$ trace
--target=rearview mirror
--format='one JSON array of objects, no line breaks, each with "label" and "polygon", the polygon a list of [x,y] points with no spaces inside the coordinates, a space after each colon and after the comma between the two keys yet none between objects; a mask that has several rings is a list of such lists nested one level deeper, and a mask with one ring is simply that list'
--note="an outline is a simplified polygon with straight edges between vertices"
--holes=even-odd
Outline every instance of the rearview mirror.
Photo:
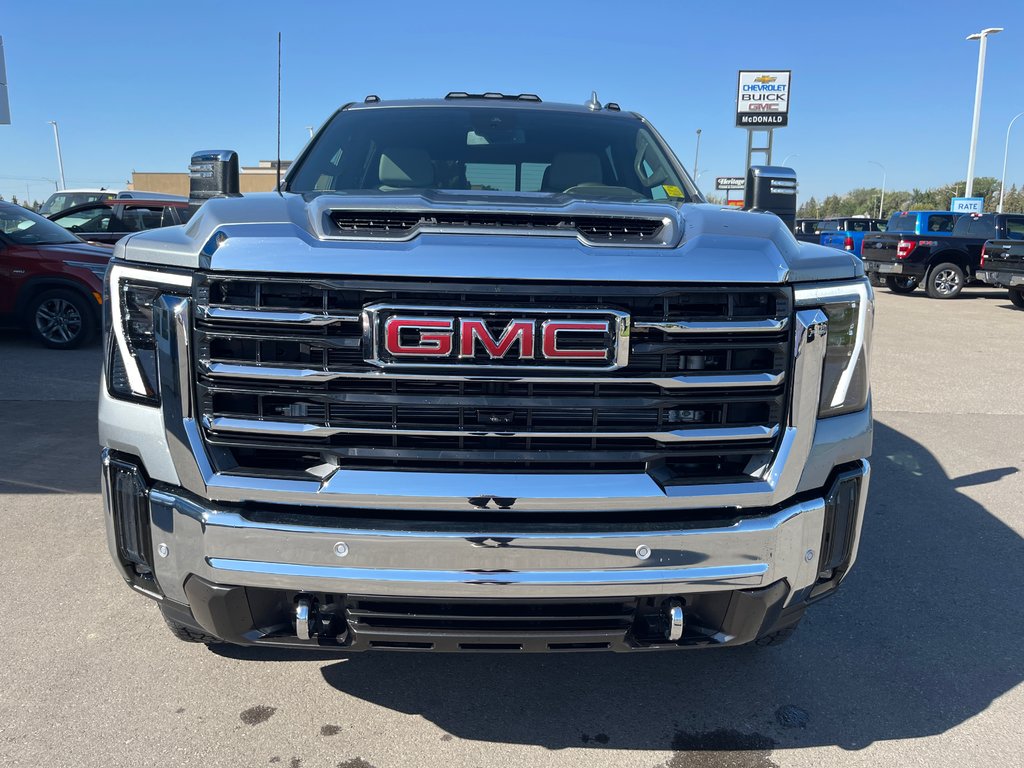
[{"label": "rearview mirror", "polygon": [[744,210],[753,211],[764,211],[773,213],[779,217],[792,232],[794,228],[797,208],[797,184],[796,173],[792,168],[773,166],[751,166],[747,173],[744,202]]}]

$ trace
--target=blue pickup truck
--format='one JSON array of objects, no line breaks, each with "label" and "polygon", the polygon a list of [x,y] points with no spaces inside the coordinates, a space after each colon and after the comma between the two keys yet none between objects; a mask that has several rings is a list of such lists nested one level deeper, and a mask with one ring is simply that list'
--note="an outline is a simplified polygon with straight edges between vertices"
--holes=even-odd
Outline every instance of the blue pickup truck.
[{"label": "blue pickup truck", "polygon": [[886,231],[886,221],[879,219],[874,219],[863,217],[840,217],[824,219],[819,223],[818,228],[820,235],[820,244],[851,252],[857,256],[861,256],[861,247],[864,236],[869,233]]}]

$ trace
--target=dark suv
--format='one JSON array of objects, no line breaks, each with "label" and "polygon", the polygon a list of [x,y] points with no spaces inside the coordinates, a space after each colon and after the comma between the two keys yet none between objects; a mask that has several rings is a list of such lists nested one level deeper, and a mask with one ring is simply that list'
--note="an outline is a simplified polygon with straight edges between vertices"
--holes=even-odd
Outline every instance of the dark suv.
[{"label": "dark suv", "polygon": [[17,205],[0,202],[0,318],[12,324],[24,325],[43,345],[64,349],[79,346],[90,338],[100,326],[103,295],[102,281],[111,253],[108,248],[89,245],[51,221]]}]

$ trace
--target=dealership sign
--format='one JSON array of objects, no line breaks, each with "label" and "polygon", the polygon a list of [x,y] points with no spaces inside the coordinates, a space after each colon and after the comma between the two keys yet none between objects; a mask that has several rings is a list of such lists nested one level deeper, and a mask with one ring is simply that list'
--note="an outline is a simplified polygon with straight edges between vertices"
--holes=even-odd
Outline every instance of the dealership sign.
[{"label": "dealership sign", "polygon": [[951,201],[950,212],[961,213],[983,213],[984,197],[954,197]]},{"label": "dealership sign", "polygon": [[788,126],[788,119],[791,71],[740,71],[738,78],[737,109],[736,125],[740,127],[755,128],[768,128]]},{"label": "dealership sign", "polygon": [[745,178],[741,177],[716,177],[716,190],[722,191],[725,190],[744,190],[745,186]]}]

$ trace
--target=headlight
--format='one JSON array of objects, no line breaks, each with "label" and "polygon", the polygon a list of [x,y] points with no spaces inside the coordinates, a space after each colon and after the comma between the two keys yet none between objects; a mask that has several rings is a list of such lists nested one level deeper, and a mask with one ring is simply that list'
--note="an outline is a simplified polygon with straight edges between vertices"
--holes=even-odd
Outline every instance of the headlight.
[{"label": "headlight", "polygon": [[191,285],[191,276],[177,273],[159,272],[112,264],[109,270],[105,287],[108,330],[108,344],[107,385],[109,393],[116,397],[151,404],[159,404],[159,384],[154,316],[155,302],[162,293],[169,292],[179,293]]},{"label": "headlight", "polygon": [[861,410],[866,407],[870,391],[869,376],[869,351],[873,320],[873,293],[866,279],[849,283],[821,285],[798,288],[795,293],[796,308],[820,308],[828,319],[828,334],[822,374],[822,385],[819,406],[819,417],[828,417]]}]

